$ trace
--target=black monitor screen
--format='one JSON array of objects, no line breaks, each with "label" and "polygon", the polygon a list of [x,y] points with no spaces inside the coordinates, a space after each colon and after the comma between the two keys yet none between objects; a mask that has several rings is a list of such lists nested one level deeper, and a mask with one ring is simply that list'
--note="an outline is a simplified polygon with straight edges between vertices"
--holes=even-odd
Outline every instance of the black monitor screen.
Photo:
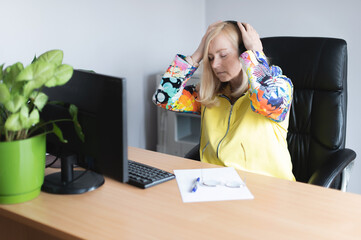
[{"label": "black monitor screen", "polygon": [[42,113],[42,117],[46,120],[51,120],[70,117],[67,104],[74,104],[79,108],[78,119],[85,136],[85,142],[80,141],[74,129],[72,122],[61,122],[57,123],[68,143],[61,143],[55,135],[51,134],[47,136],[47,152],[53,155],[63,157],[71,154],[76,155],[79,166],[85,163],[89,169],[122,182],[128,182],[127,134],[126,107],[126,83],[125,79],[79,70],[74,70],[74,73],[69,82],[62,86],[44,89],[44,93],[48,95],[50,101],[59,101],[65,104],[65,106],[49,104],[45,107]]}]

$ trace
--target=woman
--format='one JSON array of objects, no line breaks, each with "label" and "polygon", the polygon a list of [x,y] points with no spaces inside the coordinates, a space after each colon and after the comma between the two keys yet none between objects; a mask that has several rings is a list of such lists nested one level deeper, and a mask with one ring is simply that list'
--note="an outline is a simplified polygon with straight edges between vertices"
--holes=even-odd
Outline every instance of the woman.
[{"label": "woman", "polygon": [[[269,67],[263,52],[263,47],[258,34],[249,24],[231,21],[217,22],[209,26],[197,50],[190,56],[177,55],[175,59],[168,69],[153,97],[153,101],[159,106],[169,110],[201,114],[201,130],[200,153],[201,161],[286,179],[295,180],[292,171],[292,165],[287,146],[288,113],[292,100],[293,87],[291,82],[286,76],[282,75],[282,70],[275,66]],[[203,71],[200,86],[184,86],[198,67],[201,60],[203,60]]]}]

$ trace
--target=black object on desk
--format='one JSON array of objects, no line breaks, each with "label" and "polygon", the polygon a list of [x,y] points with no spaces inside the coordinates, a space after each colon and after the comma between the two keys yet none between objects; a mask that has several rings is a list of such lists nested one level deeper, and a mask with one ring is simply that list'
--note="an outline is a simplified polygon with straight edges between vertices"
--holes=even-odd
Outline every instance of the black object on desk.
[{"label": "black object on desk", "polygon": [[[68,142],[62,144],[54,134],[47,135],[47,153],[55,156],[61,158],[61,173],[53,173],[55,176],[46,176],[44,182],[42,190],[50,193],[67,194],[78,194],[93,190],[101,186],[104,182],[103,175],[107,176],[121,182],[128,182],[127,129],[126,90],[126,80],[122,78],[99,74],[93,72],[78,70],[74,70],[73,76],[67,84],[53,88],[48,88],[44,89],[44,93],[49,97],[49,101],[54,102],[59,104],[47,104],[42,111],[42,118],[45,122],[57,119],[71,119],[68,108],[71,103],[78,107],[78,119],[86,139],[83,143],[75,132],[73,121],[67,121],[57,122],[57,124],[62,131],[64,137]],[[85,171],[73,171],[74,164],[88,170]]]},{"label": "black object on desk", "polygon": [[175,178],[175,175],[166,171],[147,165],[129,160],[128,159],[129,179],[128,183],[131,185],[145,189],[150,187],[170,180]]}]

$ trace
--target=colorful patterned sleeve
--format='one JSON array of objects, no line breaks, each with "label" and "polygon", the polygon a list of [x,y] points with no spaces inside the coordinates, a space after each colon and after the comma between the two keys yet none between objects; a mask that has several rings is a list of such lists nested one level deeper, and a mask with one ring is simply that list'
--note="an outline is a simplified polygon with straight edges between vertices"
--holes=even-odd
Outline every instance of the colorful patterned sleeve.
[{"label": "colorful patterned sleeve", "polygon": [[185,56],[181,55],[177,55],[172,63],[167,70],[163,76],[161,81],[153,97],[153,101],[156,105],[168,110],[180,112],[196,113],[199,114],[201,109],[201,104],[197,101],[198,93],[194,85],[185,86],[186,83],[197,69],[191,65],[185,60]]},{"label": "colorful patterned sleeve", "polygon": [[248,76],[249,82],[249,88],[252,110],[255,112],[265,116],[277,122],[282,122],[286,117],[292,102],[293,92],[293,86],[290,79],[283,75],[281,68],[274,66],[269,67],[264,54],[256,51],[247,51],[242,53],[240,58]]}]

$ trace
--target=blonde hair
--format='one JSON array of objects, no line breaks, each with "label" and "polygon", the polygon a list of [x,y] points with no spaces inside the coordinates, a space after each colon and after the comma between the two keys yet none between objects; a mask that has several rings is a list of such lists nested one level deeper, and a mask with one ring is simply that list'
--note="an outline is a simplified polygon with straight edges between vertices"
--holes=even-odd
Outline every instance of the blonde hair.
[{"label": "blonde hair", "polygon": [[[222,33],[226,35],[230,40],[233,45],[238,49],[238,47],[242,42],[242,38],[239,29],[237,29],[238,26],[232,23],[228,22],[221,22],[214,27],[214,28],[208,35],[206,39],[204,52],[203,59],[203,71],[200,83],[199,94],[199,100],[204,106],[209,107],[219,104],[216,95],[220,93],[230,94],[232,97],[239,96],[244,92],[244,86],[243,84],[238,88],[231,92],[230,88],[228,83],[222,83],[215,75],[213,71],[210,63],[208,57],[209,51],[208,53],[210,43],[215,37]],[[243,80],[247,82],[247,75],[243,73]]]}]

